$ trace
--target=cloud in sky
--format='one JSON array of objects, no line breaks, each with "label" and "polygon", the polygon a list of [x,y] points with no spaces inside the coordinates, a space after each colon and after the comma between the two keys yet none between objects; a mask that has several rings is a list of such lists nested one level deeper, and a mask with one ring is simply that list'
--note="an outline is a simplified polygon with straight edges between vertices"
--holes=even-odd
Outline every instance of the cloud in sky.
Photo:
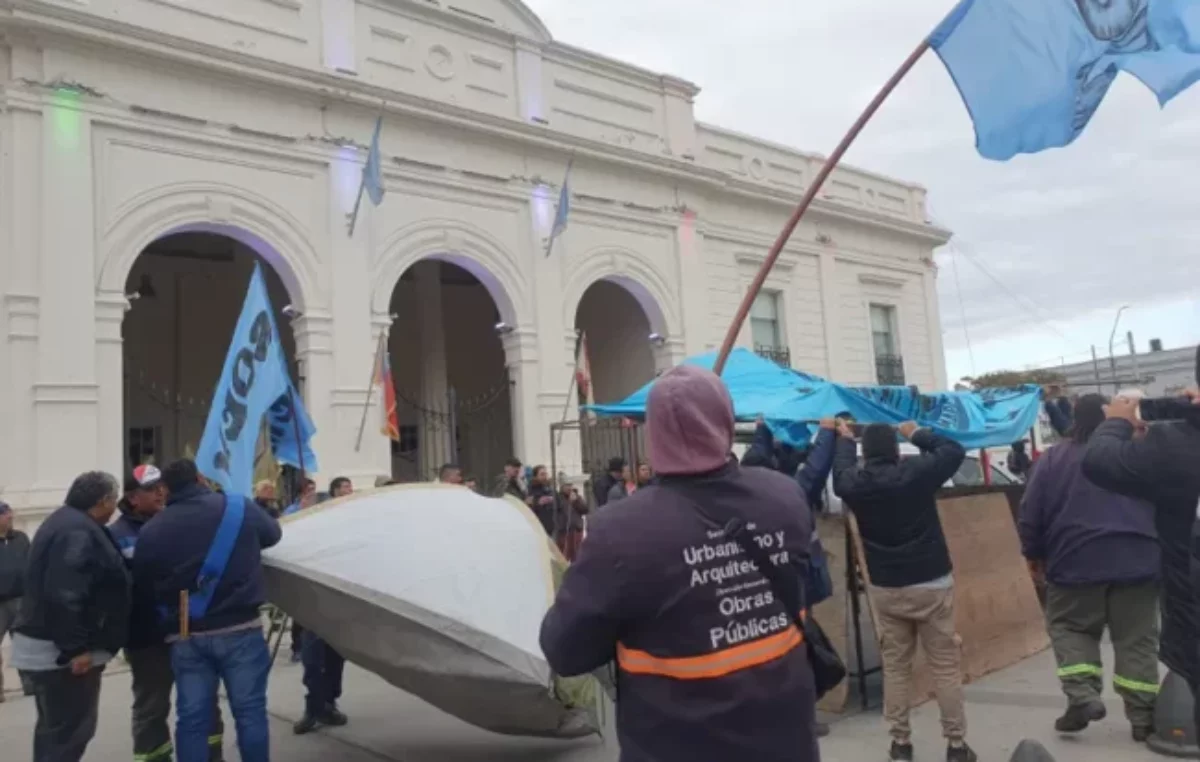
[{"label": "cloud in sky", "polygon": [[[951,378],[970,371],[963,320],[973,342],[976,370],[1023,366],[1057,356],[1078,356],[1101,336],[1105,350],[1112,317],[1122,303],[1144,318],[1140,340],[1161,335],[1171,345],[1199,340],[1200,256],[1200,85],[1160,111],[1152,94],[1127,76],[1119,80],[1085,134],[1073,146],[1000,164],[977,156],[970,120],[937,57],[928,54],[870,125],[848,157],[851,163],[927,186],[933,219],[955,231],[956,243],[939,253],[942,318]],[[827,153],[887,77],[953,5],[953,0],[840,0],[834,3],[799,3],[794,0],[744,0],[738,3],[659,0],[527,0],[558,40],[690,80],[703,89],[695,104],[699,119],[809,151]],[[956,255],[962,307],[950,266]],[[1182,324],[1155,323],[1185,314],[1192,318]]]}]

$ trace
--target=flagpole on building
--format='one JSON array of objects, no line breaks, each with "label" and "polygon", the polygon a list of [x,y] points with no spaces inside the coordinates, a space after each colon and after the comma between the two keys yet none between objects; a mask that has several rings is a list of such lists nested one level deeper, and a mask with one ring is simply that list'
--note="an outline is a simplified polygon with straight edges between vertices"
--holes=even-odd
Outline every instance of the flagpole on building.
[{"label": "flagpole on building", "polygon": [[828,178],[867,124],[886,100],[932,45],[926,37],[908,57],[875,96],[851,127],[817,174],[776,240],[747,291],[727,332],[713,367],[714,372],[720,375],[752,306],[768,276],[794,231]]},{"label": "flagpole on building", "polygon": [[546,246],[545,257],[547,258],[551,255],[554,244],[557,238],[563,231],[558,228],[559,217],[564,201],[569,204],[568,187],[571,172],[576,155],[572,153],[569,159],[564,175],[563,185],[560,191],[559,203],[556,207],[554,220],[552,224],[552,229]]},{"label": "flagpole on building", "polygon": [[372,368],[372,374],[368,386],[358,433],[356,443],[355,452],[360,451],[375,383],[381,367],[382,355],[385,345],[385,337],[386,333],[381,331],[376,351]]},{"label": "flagpole on building", "polygon": [[[571,396],[575,391],[577,386],[579,369],[578,364],[579,353],[583,338],[583,332],[577,329],[576,334],[575,347],[573,355],[573,365],[570,383],[564,405],[560,423],[565,423],[570,409]],[[557,436],[557,444],[562,445],[563,428],[560,426]]]}]

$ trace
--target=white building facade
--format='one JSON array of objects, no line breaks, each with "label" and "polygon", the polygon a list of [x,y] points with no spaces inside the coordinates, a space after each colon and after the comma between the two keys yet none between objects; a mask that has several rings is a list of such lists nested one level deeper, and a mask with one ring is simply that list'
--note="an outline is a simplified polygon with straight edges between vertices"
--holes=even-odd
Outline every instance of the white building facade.
[{"label": "white building facade", "polygon": [[[174,457],[195,446],[254,260],[263,263],[304,399],[316,425],[320,476],[427,478],[439,460],[467,459],[489,483],[501,452],[531,463],[550,460],[549,426],[575,406],[570,390],[577,330],[587,335],[597,397],[616,399],[690,354],[716,347],[776,233],[821,159],[695,121],[696,86],[558,43],[525,6],[510,0],[0,0],[0,498],[31,515],[59,503],[76,474],[96,467],[120,475],[137,459]],[[950,234],[927,221],[922,188],[845,167],[835,173],[776,266],[740,340],[804,370],[846,382],[900,381],[932,390],[946,387],[932,253]],[[377,409],[364,412],[379,336],[385,335],[403,406],[400,444],[379,434]],[[353,234],[348,229],[375,120],[380,117],[385,199],[377,208],[364,198]],[[570,227],[545,251],[567,162],[572,162]],[[560,465],[579,460],[578,445],[565,442],[556,456]]]}]

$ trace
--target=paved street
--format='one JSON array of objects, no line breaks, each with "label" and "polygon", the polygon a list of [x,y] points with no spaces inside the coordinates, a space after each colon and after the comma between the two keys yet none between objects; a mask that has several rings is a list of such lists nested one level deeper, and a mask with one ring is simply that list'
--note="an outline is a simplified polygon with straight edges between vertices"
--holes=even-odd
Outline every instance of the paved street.
[{"label": "paved street", "polygon": [[[291,724],[298,717],[303,693],[298,666],[280,665],[273,676],[270,699],[275,758],[289,762],[315,762],[335,759],[344,762],[507,762],[616,762],[616,742],[595,740],[567,743],[504,738],[477,730],[443,714],[360,670],[349,669],[342,707],[352,719],[348,727],[299,738],[291,733]],[[1007,762],[1018,740],[1028,736],[1045,742],[1060,762],[1149,762],[1163,759],[1131,743],[1119,700],[1109,700],[1110,718],[1076,739],[1058,739],[1050,726],[1062,707],[1049,654],[1044,654],[968,688],[971,740],[984,762]],[[86,762],[124,762],[129,759],[129,675],[115,672],[104,680],[100,732],[87,753]],[[879,713],[871,712],[835,722],[832,735],[822,743],[824,762],[871,762],[884,759],[885,733]],[[0,706],[0,741],[4,762],[30,762],[29,741],[35,717],[34,703],[9,692],[9,702]],[[935,704],[922,707],[915,716],[919,760],[944,759]],[[226,759],[237,760],[236,751],[229,745]],[[5,685],[15,687],[15,676],[10,675]]]}]

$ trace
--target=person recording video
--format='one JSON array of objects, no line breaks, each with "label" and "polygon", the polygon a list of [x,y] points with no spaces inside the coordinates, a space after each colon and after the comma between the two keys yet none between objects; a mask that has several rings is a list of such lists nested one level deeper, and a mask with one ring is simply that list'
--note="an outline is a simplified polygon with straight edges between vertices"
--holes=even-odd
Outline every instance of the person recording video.
[{"label": "person recording video", "polygon": [[[1159,653],[1163,663],[1188,682],[1194,695],[1200,694],[1200,543],[1198,507],[1200,500],[1200,401],[1200,392],[1189,390],[1181,400],[1141,400],[1130,394],[1117,395],[1105,409],[1107,418],[1090,440],[1083,464],[1084,474],[1099,487],[1152,502],[1155,509],[1155,521],[1161,547],[1163,592],[1163,625]],[[1195,702],[1196,724],[1200,728],[1200,700]],[[1143,422],[1155,422],[1139,437],[1138,432]],[[1197,355],[1197,380],[1200,384],[1200,350]],[[1176,420],[1161,420],[1168,415]]]}]

